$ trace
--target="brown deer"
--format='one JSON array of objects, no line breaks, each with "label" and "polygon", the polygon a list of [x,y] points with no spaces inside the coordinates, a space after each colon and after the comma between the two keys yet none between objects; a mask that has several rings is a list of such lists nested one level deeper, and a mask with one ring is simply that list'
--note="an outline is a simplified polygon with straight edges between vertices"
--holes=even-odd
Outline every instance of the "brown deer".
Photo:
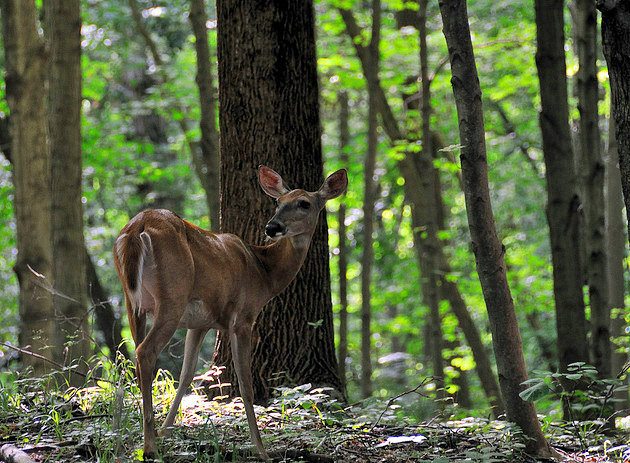
[{"label": "brown deer", "polygon": [[[144,446],[145,459],[156,454],[156,437],[152,404],[152,388],[157,358],[178,327],[187,328],[184,359],[177,392],[162,429],[166,433],[173,424],[181,401],[193,378],[202,341],[209,329],[223,330],[231,340],[232,356],[252,440],[262,458],[268,459],[258,428],[254,411],[251,366],[251,347],[252,327],[265,304],[284,289],[293,280],[304,261],[321,211],[327,201],[344,193],[348,182],[346,171],[342,169],[330,175],[317,192],[288,188],[278,173],[265,166],[259,166],[258,177],[262,190],[277,201],[276,213],[265,226],[265,233],[272,243],[264,246],[249,245],[236,235],[225,233],[216,234],[198,227],[167,210],[146,210],[135,216],[121,231],[114,248],[114,261],[124,292],[129,321],[136,348],[136,372],[142,395]],[[147,314],[153,317],[152,325],[145,337]]]}]

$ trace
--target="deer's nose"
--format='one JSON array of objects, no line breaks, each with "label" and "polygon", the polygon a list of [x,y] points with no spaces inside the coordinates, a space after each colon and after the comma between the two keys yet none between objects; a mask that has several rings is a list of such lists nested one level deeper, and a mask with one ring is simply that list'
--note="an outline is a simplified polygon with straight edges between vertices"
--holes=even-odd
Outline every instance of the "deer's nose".
[{"label": "deer's nose", "polygon": [[275,220],[271,220],[273,221],[268,222],[265,228],[266,235],[272,238],[284,235],[286,232],[286,226]]}]

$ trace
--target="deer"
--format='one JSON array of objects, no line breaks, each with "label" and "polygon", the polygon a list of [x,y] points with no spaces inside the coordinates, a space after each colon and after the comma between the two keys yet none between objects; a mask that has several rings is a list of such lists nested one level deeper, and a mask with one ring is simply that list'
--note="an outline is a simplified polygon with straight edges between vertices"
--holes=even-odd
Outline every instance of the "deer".
[{"label": "deer", "polygon": [[[193,379],[201,346],[206,333],[211,329],[220,330],[229,337],[233,362],[245,411],[251,440],[262,460],[270,459],[261,438],[253,405],[253,390],[251,366],[253,325],[266,303],[281,292],[292,282],[305,260],[321,212],[328,200],[338,197],[346,191],[348,183],[347,170],[341,169],[331,174],[315,192],[289,188],[277,172],[265,165],[258,167],[258,181],[263,191],[277,202],[275,213],[265,226],[266,245],[252,245],[231,233],[215,233],[201,228],[164,209],[150,209],[137,213],[121,231],[115,242],[113,254],[116,270],[121,283],[136,355],[136,375],[142,398],[143,432],[143,450],[145,459],[155,458],[157,452],[152,390],[157,358],[178,328],[187,328],[184,355],[177,391],[159,435],[167,435],[172,428],[182,399]],[[147,317],[154,321],[146,334]]]}]

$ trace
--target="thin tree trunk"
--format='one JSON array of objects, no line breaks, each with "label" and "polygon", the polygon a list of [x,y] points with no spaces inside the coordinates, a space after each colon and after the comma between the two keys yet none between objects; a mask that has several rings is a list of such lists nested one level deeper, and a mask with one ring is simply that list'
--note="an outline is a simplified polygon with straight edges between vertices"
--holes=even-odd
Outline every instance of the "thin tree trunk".
[{"label": "thin tree trunk", "polygon": [[611,375],[610,312],[607,301],[608,287],[606,267],[604,187],[604,165],[600,150],[599,115],[598,111],[599,89],[597,77],[597,11],[593,0],[576,0],[576,28],[579,69],[577,78],[578,108],[580,112],[580,153],[579,160],[584,212],[586,263],[585,270],[588,283],[591,314],[591,358],[601,377],[607,378]]},{"label": "thin tree trunk", "polygon": [[[339,255],[338,259],[339,275],[339,296],[340,300],[339,323],[339,341],[338,356],[339,374],[344,390],[346,386],[346,360],[348,356],[348,306],[347,283],[347,257],[348,253],[346,241],[346,209],[345,202],[341,201],[338,211],[339,237]],[[348,150],[350,134],[349,131],[349,105],[347,92],[343,91],[339,95],[338,99],[340,112],[339,115],[339,144],[341,164],[344,166],[348,165]]]},{"label": "thin tree trunk", "polygon": [[602,14],[602,42],[603,50],[608,66],[612,99],[611,105],[616,129],[615,134],[617,145],[622,187],[628,221],[628,237],[630,241],[630,0],[597,0],[597,6]]},{"label": "thin tree trunk", "polygon": [[[51,158],[53,265],[54,287],[59,294],[53,300],[58,320],[58,345],[66,345],[67,362],[85,363],[90,356],[90,349],[84,252],[85,246],[83,232],[81,129],[81,16],[79,0],[45,0],[46,31],[50,55],[49,88],[49,134]],[[85,380],[77,375],[71,375],[71,384],[78,386]]]},{"label": "thin tree trunk", "polygon": [[[627,340],[622,345],[627,345],[628,334],[624,332],[626,327],[624,304],[624,265],[625,243],[623,216],[623,201],[614,126],[614,121],[612,116],[609,120],[609,138],[607,154],[605,158],[606,235],[607,257],[607,266],[609,290],[608,302],[612,317],[611,324],[611,330],[613,339]],[[625,349],[613,349],[611,364],[612,377],[616,375],[621,371],[628,359],[628,355]],[[616,392],[615,397],[619,401],[614,404],[617,411],[630,408],[628,390]]]},{"label": "thin tree trunk", "polygon": [[[364,163],[363,231],[362,253],[361,260],[361,293],[362,297],[361,316],[361,392],[363,397],[368,397],[372,395],[371,332],[371,296],[372,266],[374,258],[373,243],[374,219],[374,208],[376,200],[377,185],[374,179],[378,144],[378,126],[376,102],[374,98],[374,92],[368,90],[368,112],[367,151]],[[380,55],[379,46],[380,42],[381,12],[380,0],[372,0],[372,36],[368,47],[371,55],[372,74],[378,75]]]},{"label": "thin tree trunk", "polygon": [[112,361],[116,360],[117,352],[121,352],[125,358],[131,358],[126,343],[123,343],[121,318],[116,316],[112,305],[110,301],[110,297],[106,290],[101,284],[95,267],[86,248],[84,254],[86,266],[86,277],[88,292],[88,297],[94,307],[95,315],[95,323],[96,327],[102,334],[104,343],[107,347],[109,352],[109,357]]},{"label": "thin tree trunk", "polygon": [[[19,303],[20,311],[20,325],[19,342],[21,346],[47,358],[61,361],[61,349],[55,345],[57,338],[52,295],[47,288],[52,282],[52,263],[50,177],[50,158],[47,134],[46,67],[45,43],[38,34],[37,11],[34,0],[4,0],[0,5],[2,9],[3,35],[5,52],[6,85],[7,99],[11,113],[10,119],[11,150],[13,162],[13,181],[15,188],[15,208],[18,256],[14,269],[20,285]],[[42,374],[51,370],[50,364],[36,357],[25,356],[23,365],[32,367],[35,374]]]},{"label": "thin tree trunk", "polygon": [[[221,147],[221,231],[234,233],[251,243],[261,244],[265,224],[273,214],[274,204],[261,192],[256,179],[256,167],[263,162],[278,171],[292,185],[298,185],[311,191],[318,189],[323,180],[313,6],[310,0],[297,0],[290,2],[273,1],[257,4],[232,0],[222,0],[217,3]],[[272,386],[309,383],[342,391],[334,348],[326,215],[322,212],[306,261],[295,280],[284,292],[269,303],[258,318],[257,331],[259,338],[253,347],[254,396],[257,403],[270,398]],[[235,394],[236,379],[232,366],[228,340],[219,332],[216,364],[227,367],[221,377],[232,384],[230,392]]]},{"label": "thin tree trunk", "polygon": [[[457,317],[475,358],[478,373],[485,393],[492,405],[495,416],[502,414],[505,407],[502,400],[497,382],[491,367],[491,363],[483,345],[477,328],[455,283],[448,281],[443,277],[442,287],[446,297]],[[383,128],[392,143],[406,141],[389,105],[377,75],[371,74],[369,65],[370,57],[360,40],[361,31],[351,11],[343,9],[338,9],[346,26],[346,31],[351,39],[362,65],[362,69],[366,78],[371,84],[370,89],[375,92]],[[419,177],[410,157],[405,157],[399,164],[399,168],[405,179],[405,184],[419,185]],[[405,189],[413,208],[423,203],[422,197],[419,186]],[[442,251],[440,258],[440,267],[442,275],[449,275],[450,269],[446,257]]]},{"label": "thin tree trunk", "polygon": [[439,286],[437,253],[439,246],[437,234],[438,228],[438,207],[435,194],[436,188],[433,160],[432,137],[430,124],[431,108],[430,82],[428,68],[427,33],[427,10],[428,0],[419,0],[419,53],[421,84],[422,154],[415,157],[416,168],[421,180],[422,188],[421,195],[427,199],[424,207],[417,205],[414,209],[420,217],[421,223],[414,225],[414,237],[418,238],[422,236],[421,245],[422,254],[421,265],[422,273],[425,280],[425,302],[429,308],[429,316],[431,332],[431,352],[433,374],[436,382],[436,390],[438,399],[444,397],[444,377],[443,344],[439,304],[441,299]]},{"label": "thin tree trunk", "polygon": [[439,0],[451,67],[453,88],[459,121],[462,171],[467,214],[476,264],[489,317],[502,394],[505,399],[508,419],[519,426],[527,438],[525,451],[537,457],[552,457],[552,451],[543,434],[532,403],[524,402],[519,394],[523,389],[522,383],[528,378],[522,348],[522,343],[513,302],[507,280],[504,258],[505,250],[498,238],[490,201],[481,92],[471,40],[465,0]]},{"label": "thin tree trunk", "polygon": [[574,158],[568,119],[568,110],[564,42],[563,0],[536,0],[537,47],[536,60],[540,84],[541,102],[540,124],[542,133],[543,151],[545,161],[548,198],[547,211],[552,255],[558,350],[558,360],[561,372],[566,372],[569,364],[576,362],[589,362],[582,284],[579,220],[580,201],[578,197]]},{"label": "thin tree trunk", "polygon": [[191,4],[189,17],[195,37],[195,45],[197,65],[196,83],[198,87],[201,112],[200,126],[201,132],[201,148],[202,170],[200,178],[203,183],[210,217],[210,222],[213,229],[218,230],[219,226],[219,211],[220,207],[219,194],[220,185],[219,178],[219,143],[215,109],[216,101],[214,94],[207,29],[207,17],[204,0],[190,0]]}]

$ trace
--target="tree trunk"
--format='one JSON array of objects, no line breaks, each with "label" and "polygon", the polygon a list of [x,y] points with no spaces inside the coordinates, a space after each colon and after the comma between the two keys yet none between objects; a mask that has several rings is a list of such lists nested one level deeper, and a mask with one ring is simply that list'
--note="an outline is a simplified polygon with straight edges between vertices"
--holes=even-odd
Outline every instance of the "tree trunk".
[{"label": "tree trunk", "polygon": [[443,344],[440,312],[439,308],[441,296],[439,285],[437,255],[439,246],[437,234],[438,228],[438,206],[435,193],[436,189],[430,121],[431,114],[430,85],[428,66],[427,35],[427,8],[428,0],[419,0],[419,53],[421,84],[421,114],[422,136],[422,151],[419,156],[414,157],[416,168],[421,181],[421,195],[425,200],[425,204],[416,204],[412,211],[412,221],[415,214],[420,223],[414,223],[414,237],[421,250],[421,257],[420,262],[422,275],[425,282],[423,291],[425,302],[429,309],[429,317],[431,333],[430,339],[431,347],[432,370],[436,384],[437,398],[444,398],[444,375]]},{"label": "tree trunk", "polygon": [[[625,243],[623,215],[623,200],[613,117],[609,121],[609,140],[607,154],[605,161],[605,187],[607,265],[609,292],[608,302],[612,317],[611,324],[612,339],[626,340],[618,347],[627,346],[627,339],[624,304],[624,265]],[[621,371],[628,359],[627,351],[614,349],[612,354],[611,371],[613,377]],[[615,404],[615,409],[618,411],[630,408],[627,390],[617,391],[615,398],[619,400]]]},{"label": "tree trunk", "polygon": [[[346,241],[346,227],[345,223],[346,215],[346,209],[345,202],[341,201],[338,209],[339,239],[339,255],[338,259],[339,273],[339,296],[340,300],[339,323],[339,340],[338,355],[339,375],[344,391],[346,386],[346,360],[348,356],[348,306],[347,283],[347,260],[348,251]],[[349,129],[349,105],[347,92],[344,91],[339,94],[338,100],[340,109],[339,120],[339,138],[340,159],[343,166],[348,165],[348,149],[350,136]]]},{"label": "tree trunk", "polygon": [[[374,97],[374,92],[368,90],[368,117],[367,140],[367,151],[364,163],[363,230],[361,265],[361,294],[362,298],[361,313],[361,378],[360,383],[362,396],[366,398],[372,396],[371,331],[371,295],[372,267],[374,258],[373,243],[374,221],[374,209],[377,191],[377,185],[374,179],[378,144],[378,114]],[[378,75],[379,71],[380,51],[379,52],[381,19],[381,7],[380,0],[372,0],[372,36],[368,47],[371,58],[370,62],[372,74]]]},{"label": "tree trunk", "polygon": [[[86,278],[84,252],[85,246],[83,232],[81,131],[81,22],[80,0],[45,0],[46,31],[50,55],[49,88],[49,135],[51,159],[53,266],[54,286],[57,293],[53,300],[58,320],[58,345],[66,345],[66,362],[85,363],[90,355]],[[72,375],[70,383],[78,387],[85,380],[77,375]]]},{"label": "tree trunk", "polygon": [[611,372],[610,313],[607,301],[608,289],[606,266],[604,186],[604,167],[600,147],[599,115],[598,111],[599,91],[597,76],[597,11],[593,0],[576,0],[576,30],[579,67],[577,78],[578,107],[580,114],[580,162],[582,202],[584,209],[584,230],[586,257],[585,269],[589,290],[589,299],[591,311],[591,358],[601,377],[609,379]]},{"label": "tree trunk", "polygon": [[589,362],[582,284],[580,245],[579,218],[578,211],[580,207],[568,115],[566,68],[564,55],[563,0],[536,0],[537,47],[536,60],[540,84],[541,104],[540,123],[542,134],[548,196],[547,217],[549,225],[552,256],[559,367],[562,372],[567,372],[567,365],[576,362]]},{"label": "tree trunk", "polygon": [[107,346],[110,360],[115,361],[117,352],[121,352],[125,358],[130,358],[129,350],[123,340],[121,333],[122,327],[121,318],[116,316],[108,294],[104,287],[101,284],[95,267],[86,248],[84,252],[86,267],[86,277],[88,292],[88,297],[94,308],[96,328],[100,331],[103,338],[103,343]]},{"label": "tree trunk", "polygon": [[[4,38],[7,99],[11,113],[10,120],[11,150],[13,161],[13,180],[15,188],[15,205],[18,257],[14,268],[19,282],[20,329],[19,342],[21,346],[47,358],[61,360],[61,349],[55,345],[57,338],[52,296],[48,288],[52,282],[52,263],[50,179],[50,161],[47,135],[46,68],[45,44],[38,33],[37,12],[34,0],[6,0],[1,3]],[[52,370],[49,363],[36,357],[25,356],[23,365],[32,367],[35,374],[42,374]]]},{"label": "tree trunk", "polygon": [[602,42],[603,50],[608,66],[612,99],[611,104],[614,120],[622,187],[628,221],[628,237],[630,241],[630,0],[598,0],[597,5],[602,14]]},{"label": "tree trunk", "polygon": [[523,388],[522,384],[528,377],[522,349],[522,343],[510,290],[507,281],[503,247],[497,235],[489,193],[483,112],[481,94],[469,28],[466,4],[464,0],[440,0],[439,4],[444,26],[444,33],[448,47],[452,76],[451,80],[458,114],[460,135],[462,172],[464,183],[464,192],[469,226],[478,272],[489,317],[502,394],[505,399],[508,419],[520,427],[527,438],[526,451],[538,457],[551,457],[552,451],[542,433],[533,404],[524,402],[519,395]]},{"label": "tree trunk", "polygon": [[[236,0],[221,0],[217,6],[219,26],[218,35],[221,150],[221,230],[235,234],[252,243],[261,244],[265,223],[273,215],[274,205],[261,191],[256,178],[256,167],[263,162],[277,170],[291,184],[313,191],[320,187],[323,180],[314,30],[314,14],[312,2],[307,0],[287,2],[275,1],[254,5]],[[342,391],[334,348],[326,215],[323,211],[306,260],[296,279],[283,293],[268,304],[257,320],[258,339],[255,343],[252,363],[255,401],[262,402],[269,398],[273,386],[309,383]],[[227,339],[219,332],[216,358],[217,364],[226,367],[222,377],[236,387],[236,382]],[[233,386],[230,392],[238,394]]]},{"label": "tree trunk", "polygon": [[219,227],[219,210],[220,206],[219,191],[219,139],[217,130],[215,109],[216,101],[214,94],[207,29],[207,17],[204,0],[191,0],[191,4],[189,17],[195,37],[195,45],[197,64],[196,82],[198,87],[201,112],[200,126],[201,134],[201,146],[202,170],[200,178],[204,188],[208,205],[211,227],[217,231]]},{"label": "tree trunk", "polygon": [[472,409],[473,407],[467,373],[469,373],[457,366],[451,364],[455,358],[459,357],[455,351],[461,344],[460,338],[461,334],[457,331],[455,340],[452,341],[444,340],[443,344],[444,344],[446,348],[452,351],[451,355],[447,359],[447,364],[455,371],[455,375],[452,380],[453,385],[457,386],[457,391],[451,395],[452,399],[461,407],[465,409]]}]

